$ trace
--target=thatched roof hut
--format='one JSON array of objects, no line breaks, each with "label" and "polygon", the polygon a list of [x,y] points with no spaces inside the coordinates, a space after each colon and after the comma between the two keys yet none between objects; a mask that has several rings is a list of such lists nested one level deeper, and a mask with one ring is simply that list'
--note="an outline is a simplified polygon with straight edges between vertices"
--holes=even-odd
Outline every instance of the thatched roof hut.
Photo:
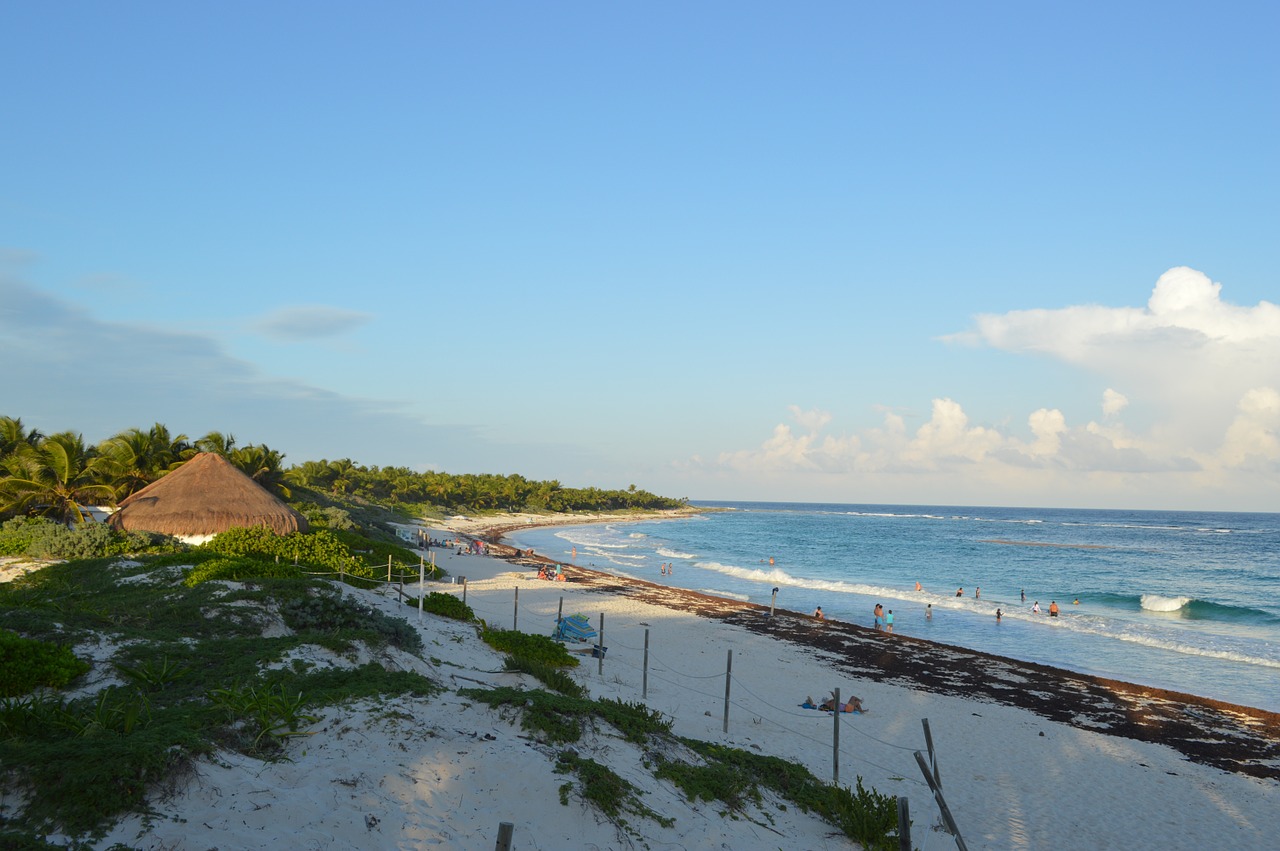
[{"label": "thatched roof hut", "polygon": [[280,535],[309,530],[306,518],[255,482],[218,453],[201,453],[171,472],[123,500],[107,522],[116,529],[160,532],[191,541],[205,540],[230,528],[265,526]]}]

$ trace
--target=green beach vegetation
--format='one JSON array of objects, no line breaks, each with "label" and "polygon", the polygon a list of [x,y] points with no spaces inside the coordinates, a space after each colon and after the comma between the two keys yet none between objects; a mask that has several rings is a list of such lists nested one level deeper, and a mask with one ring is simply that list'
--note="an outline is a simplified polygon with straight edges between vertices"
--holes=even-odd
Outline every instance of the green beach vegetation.
[{"label": "green beach vegetation", "polygon": [[[287,758],[289,741],[310,734],[326,708],[408,696],[423,703],[423,717],[439,716],[427,706],[444,688],[435,677],[407,671],[388,651],[415,655],[438,671],[451,662],[427,656],[422,634],[406,619],[388,615],[339,590],[337,575],[316,564],[281,562],[268,553],[222,554],[215,543],[180,554],[60,561],[0,585],[0,757],[0,793],[10,804],[0,810],[0,847],[49,848],[44,837],[57,832],[84,848],[126,813],[147,813],[149,794],[189,778],[198,762],[229,750],[263,762]],[[434,592],[425,610],[474,626],[475,638],[505,655],[504,669],[529,674],[546,688],[461,688],[456,694],[504,715],[551,749],[548,772],[571,775],[560,787],[561,803],[578,797],[643,847],[644,828],[636,819],[670,827],[674,818],[642,803],[641,791],[604,764],[575,750],[586,733],[643,747],[649,772],[676,785],[689,800],[713,801],[725,816],[769,824],[772,810],[795,806],[822,818],[869,849],[896,849],[895,799],[870,791],[829,786],[791,762],[670,735],[673,719],[640,703],[593,697],[572,675],[579,661],[549,637],[489,627],[451,596]],[[316,667],[295,653],[309,644],[342,657],[375,660],[346,667]],[[94,647],[92,663],[81,657]]]},{"label": "green beach vegetation", "polygon": [[[569,489],[516,476],[456,476],[324,461],[283,469],[283,454],[262,445],[237,447],[234,438],[213,432],[193,442],[158,425],[147,431],[131,429],[92,447],[70,431],[47,437],[0,416],[0,554],[54,561],[0,585],[0,796],[0,847],[85,847],[126,813],[148,813],[148,795],[188,778],[199,761],[230,750],[264,762],[286,758],[289,741],[309,734],[323,711],[359,700],[384,700],[406,695],[428,702],[444,688],[436,679],[381,661],[390,652],[413,654],[437,669],[451,662],[426,656],[421,633],[407,619],[385,615],[340,590],[340,583],[367,588],[386,580],[389,567],[416,580],[422,556],[404,547],[393,523],[442,512],[655,510],[686,505],[639,490]],[[601,763],[567,748],[587,729],[649,748],[660,742],[663,756],[645,764],[693,798],[719,801],[726,816],[769,819],[759,790],[818,814],[870,849],[891,847],[893,798],[823,785],[796,766],[671,737],[671,720],[643,705],[593,698],[573,674],[579,660],[549,637],[491,628],[454,595],[432,592],[421,599],[424,613],[474,626],[476,637],[504,655],[504,670],[528,674],[545,688],[461,689],[458,694],[506,714],[555,751],[547,770],[573,777],[559,787],[563,804],[573,795],[594,807],[620,831],[644,843],[634,818],[669,826],[673,819],[642,804],[639,790]],[[86,505],[113,505],[201,452],[216,452],[308,517],[311,531],[278,536],[263,528],[233,528],[196,547],[157,533],[122,532],[91,520]],[[341,656],[376,660],[344,668],[318,668],[293,654],[308,644]],[[45,844],[55,831],[71,839],[71,846]],[[728,783],[726,771],[746,778]]]}]

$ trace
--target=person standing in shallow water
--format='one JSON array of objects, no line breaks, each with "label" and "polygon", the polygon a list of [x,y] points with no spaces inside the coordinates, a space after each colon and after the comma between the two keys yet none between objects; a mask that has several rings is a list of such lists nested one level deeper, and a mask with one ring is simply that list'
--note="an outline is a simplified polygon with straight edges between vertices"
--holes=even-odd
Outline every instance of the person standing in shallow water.
[{"label": "person standing in shallow water", "polygon": [[893,624],[894,618],[892,610],[888,610],[885,616],[885,628],[886,632],[891,633],[893,632]]}]

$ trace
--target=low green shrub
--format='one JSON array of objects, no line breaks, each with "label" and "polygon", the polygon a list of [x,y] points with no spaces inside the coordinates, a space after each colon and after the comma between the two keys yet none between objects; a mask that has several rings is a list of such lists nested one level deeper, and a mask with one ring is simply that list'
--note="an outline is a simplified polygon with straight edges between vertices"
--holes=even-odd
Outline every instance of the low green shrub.
[{"label": "low green shrub", "polygon": [[170,536],[151,532],[131,531],[121,532],[101,523],[93,522],[69,527],[45,517],[19,517],[0,523],[0,555],[27,555],[34,558],[71,560],[106,557],[126,554],[176,552],[184,549],[188,546]]},{"label": "low green shrub", "polygon": [[0,630],[0,697],[10,697],[25,694],[39,687],[60,688],[90,669],[89,664],[75,657],[70,648],[22,637],[8,630]]},{"label": "low green shrub", "polygon": [[285,562],[262,561],[250,558],[227,557],[210,559],[195,566],[187,575],[183,581],[186,586],[191,587],[213,580],[243,581],[252,579],[271,578],[302,578],[301,567]]},{"label": "low green shrub", "polygon": [[298,632],[336,633],[343,631],[360,631],[372,633],[381,641],[396,647],[416,653],[422,649],[421,637],[417,630],[405,620],[388,616],[368,606],[326,590],[287,600],[280,604],[280,613],[288,626]]},{"label": "low green shrub", "polygon": [[559,667],[549,665],[524,657],[507,656],[504,661],[504,670],[515,671],[531,675],[556,692],[575,698],[587,698],[588,691]]},{"label": "low green shrub", "polygon": [[[439,592],[430,592],[423,600],[423,610],[429,613],[465,622],[469,622],[475,619],[474,611],[459,598],[450,594]],[[406,600],[409,605],[417,607],[417,599]]]},{"label": "low green shrub", "polygon": [[329,530],[318,530],[311,533],[280,536],[265,527],[234,528],[219,534],[201,546],[201,550],[228,556],[246,557],[328,568],[335,571],[352,569],[352,555],[347,546]]},{"label": "low green shrub", "polygon": [[546,636],[522,633],[516,630],[506,630],[486,627],[481,632],[482,640],[499,651],[554,667],[577,667],[579,663],[578,659],[569,653],[563,645]]},{"label": "low green shrub", "polygon": [[289,738],[306,735],[301,728],[315,723],[319,718],[301,711],[307,702],[301,693],[289,694],[279,685],[263,686],[259,684],[236,684],[229,687],[208,690],[207,697],[214,706],[223,712],[228,725],[240,725],[248,743],[246,750],[252,754],[278,751]]},{"label": "low green shrub", "polygon": [[[628,824],[625,815],[630,814],[653,820],[663,827],[671,827],[676,823],[674,819],[662,816],[641,802],[639,798],[641,792],[635,786],[607,767],[593,760],[581,757],[570,751],[562,751],[558,756],[555,772],[576,775],[578,779],[577,791],[583,800],[597,808],[612,824],[639,840],[643,835]],[[575,790],[572,781],[559,786],[559,797],[562,805],[568,806],[570,793]]]}]

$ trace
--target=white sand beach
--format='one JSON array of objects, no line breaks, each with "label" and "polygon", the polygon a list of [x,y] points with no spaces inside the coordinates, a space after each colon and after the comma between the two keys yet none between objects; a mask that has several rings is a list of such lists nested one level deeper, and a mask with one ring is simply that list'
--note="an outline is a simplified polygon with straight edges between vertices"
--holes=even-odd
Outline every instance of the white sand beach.
[{"label": "white sand beach", "polygon": [[[1172,748],[1053,722],[1023,709],[849,677],[829,653],[700,616],[567,582],[539,581],[527,566],[436,549],[435,560],[451,574],[466,577],[465,596],[477,615],[495,626],[550,635],[558,612],[586,614],[594,627],[604,615],[604,660],[585,656],[573,676],[595,696],[642,702],[672,717],[676,734],[800,761],[821,779],[833,778],[833,716],[798,707],[808,695],[820,701],[834,688],[861,698],[868,712],[839,716],[839,781],[909,799],[915,849],[955,848],[912,753],[926,750],[922,719],[929,721],[947,804],[969,849],[1087,849],[1272,848],[1280,831],[1280,783],[1196,764]],[[430,699],[397,698],[329,708],[307,736],[291,743],[286,760],[267,762],[223,752],[151,799],[155,814],[125,818],[95,848],[119,843],[143,849],[325,849],[494,848],[502,821],[513,824],[512,848],[829,849],[857,847],[828,824],[773,800],[739,818],[725,815],[717,803],[689,803],[672,783],[654,779],[642,749],[600,730],[572,747],[610,767],[641,790],[644,805],[675,822],[668,827],[635,815],[621,829],[571,795],[566,807],[559,799],[566,776],[554,772],[556,750],[521,731],[518,719],[456,694],[459,688],[540,684],[525,675],[502,672],[501,655],[480,641],[473,626],[411,611],[387,593],[346,589],[383,611],[405,618],[422,632],[425,659],[393,653],[385,663],[425,673],[449,689]],[[359,663],[312,647],[306,659],[318,665]],[[728,733],[724,732],[726,662],[732,650]],[[464,594],[462,584],[431,583],[427,590]],[[646,629],[649,643],[647,697],[643,695]]]}]

